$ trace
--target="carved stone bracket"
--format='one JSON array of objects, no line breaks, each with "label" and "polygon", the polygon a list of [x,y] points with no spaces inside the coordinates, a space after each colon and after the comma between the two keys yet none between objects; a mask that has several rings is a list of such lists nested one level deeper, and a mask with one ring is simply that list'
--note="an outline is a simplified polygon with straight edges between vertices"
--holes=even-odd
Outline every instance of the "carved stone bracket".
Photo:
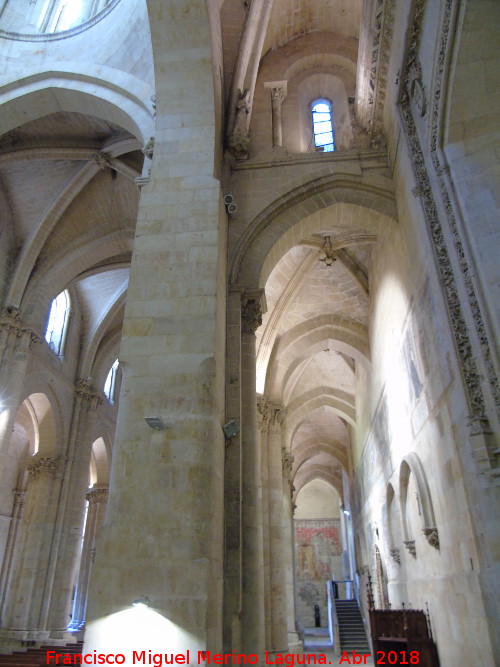
[{"label": "carved stone bracket", "polygon": [[393,560],[394,560],[399,566],[401,562],[400,552],[399,548],[390,548],[390,555]]},{"label": "carved stone bracket", "polygon": [[283,448],[282,451],[282,467],[283,477],[290,482],[290,478],[294,460],[294,456]]},{"label": "carved stone bracket", "polygon": [[228,138],[228,147],[231,152],[238,159],[246,159],[248,156],[248,152],[250,141],[247,128],[248,116],[251,110],[250,91],[246,89],[239,92],[239,98],[236,104],[235,111],[234,123]]},{"label": "carved stone bracket", "polygon": [[40,457],[36,456],[27,466],[27,469],[30,479],[35,480],[41,477],[46,477],[55,478],[60,468],[61,460],[57,457]]},{"label": "carved stone bracket", "polygon": [[430,545],[438,550],[440,548],[438,531],[437,527],[428,527],[423,529],[423,532],[427,540]]},{"label": "carved stone bracket", "polygon": [[153,158],[154,148],[155,139],[154,137],[150,137],[149,139],[141,150],[145,157],[151,160]]},{"label": "carved stone bracket", "polygon": [[407,540],[403,542],[405,546],[410,555],[416,558],[416,553],[415,540]]}]

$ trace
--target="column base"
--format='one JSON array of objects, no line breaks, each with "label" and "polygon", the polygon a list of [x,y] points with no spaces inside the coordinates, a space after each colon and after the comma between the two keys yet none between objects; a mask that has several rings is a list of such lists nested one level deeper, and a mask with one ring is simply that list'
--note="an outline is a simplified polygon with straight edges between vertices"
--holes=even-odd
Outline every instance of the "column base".
[{"label": "column base", "polygon": [[296,632],[288,632],[288,649],[289,653],[303,653],[303,643],[299,636]]}]

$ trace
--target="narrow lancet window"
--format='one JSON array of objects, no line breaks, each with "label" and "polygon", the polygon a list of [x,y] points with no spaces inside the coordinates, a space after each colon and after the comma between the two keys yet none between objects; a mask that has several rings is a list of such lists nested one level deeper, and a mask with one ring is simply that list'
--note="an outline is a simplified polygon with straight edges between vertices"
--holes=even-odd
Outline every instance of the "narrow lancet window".
[{"label": "narrow lancet window", "polygon": [[332,120],[332,103],[325,99],[319,99],[312,103],[312,116],[314,139],[315,147],[318,152],[331,152],[335,150],[334,136],[334,132]]},{"label": "narrow lancet window", "polygon": [[57,355],[62,357],[69,319],[70,307],[70,300],[68,292],[66,290],[62,292],[52,301],[47,325],[45,333],[45,338],[47,342]]},{"label": "narrow lancet window", "polygon": [[118,358],[111,367],[106,379],[104,386],[104,393],[110,403],[110,404],[114,404],[115,399],[115,395],[116,379],[119,363]]}]

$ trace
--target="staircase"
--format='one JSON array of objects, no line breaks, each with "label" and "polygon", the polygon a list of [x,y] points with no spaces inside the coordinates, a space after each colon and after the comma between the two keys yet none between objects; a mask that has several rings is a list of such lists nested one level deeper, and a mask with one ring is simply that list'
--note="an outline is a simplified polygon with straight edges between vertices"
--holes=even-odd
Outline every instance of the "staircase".
[{"label": "staircase", "polygon": [[[29,649],[23,652],[18,651],[11,654],[0,654],[0,667],[41,667],[50,664],[55,664],[52,659],[48,664],[46,658],[47,651],[54,651],[59,654],[81,654],[82,650],[83,642],[66,644],[65,646],[57,645],[59,646],[48,645]],[[58,664],[62,664],[62,659],[60,659]]]},{"label": "staircase", "polygon": [[335,600],[336,610],[339,630],[340,646],[340,651],[354,651],[364,654],[370,653],[370,649],[366,635],[363,620],[356,600]]}]

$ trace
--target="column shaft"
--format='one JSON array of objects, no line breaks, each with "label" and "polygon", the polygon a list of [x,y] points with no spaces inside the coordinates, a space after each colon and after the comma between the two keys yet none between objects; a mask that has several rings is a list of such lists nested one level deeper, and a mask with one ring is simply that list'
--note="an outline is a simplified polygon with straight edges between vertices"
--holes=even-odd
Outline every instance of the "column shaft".
[{"label": "column shaft", "polygon": [[256,367],[255,331],[261,321],[261,312],[257,298],[247,298],[244,303],[242,313],[242,442],[243,464],[243,598],[242,621],[242,647],[244,652],[263,655],[265,644],[264,575],[263,549],[261,463],[257,430]]}]

